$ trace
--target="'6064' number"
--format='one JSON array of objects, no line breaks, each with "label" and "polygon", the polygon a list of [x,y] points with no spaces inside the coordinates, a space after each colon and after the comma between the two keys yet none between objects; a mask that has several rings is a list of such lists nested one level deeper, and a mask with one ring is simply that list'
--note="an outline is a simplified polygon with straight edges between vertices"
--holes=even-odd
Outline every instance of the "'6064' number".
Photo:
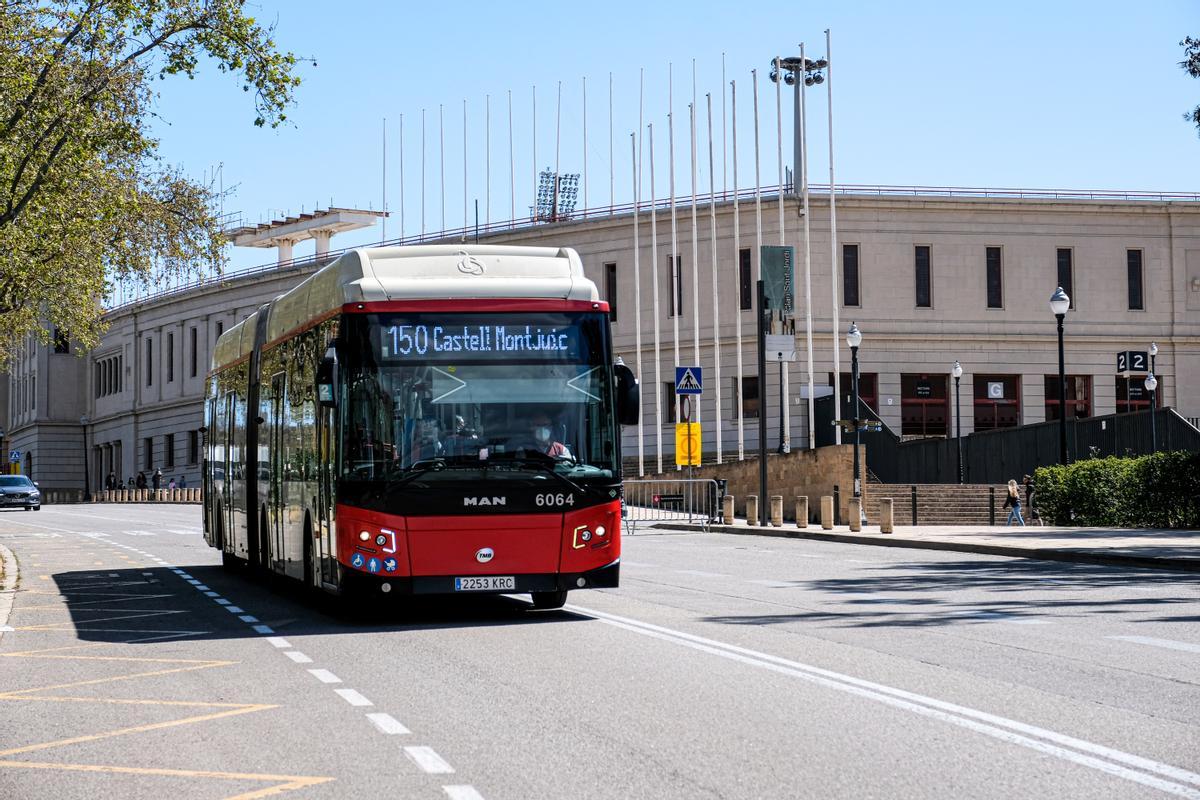
[{"label": "'6064' number", "polygon": [[539,507],[572,506],[576,503],[574,495],[569,493],[563,494],[545,493],[545,494],[535,494],[535,505]]}]

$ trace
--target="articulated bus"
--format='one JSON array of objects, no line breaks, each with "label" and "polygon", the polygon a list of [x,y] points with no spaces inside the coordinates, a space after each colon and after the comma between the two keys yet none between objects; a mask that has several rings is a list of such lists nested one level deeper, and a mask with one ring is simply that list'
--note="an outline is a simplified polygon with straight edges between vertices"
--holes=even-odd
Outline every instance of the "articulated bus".
[{"label": "articulated bus", "polygon": [[327,592],[468,593],[530,593],[537,608],[562,607],[569,589],[618,586],[621,540],[621,424],[636,424],[640,402],[636,378],[612,353],[608,311],[572,249],[474,245],[361,249],[347,253],[221,335],[214,349],[205,411],[204,536],[229,565],[282,575]]}]

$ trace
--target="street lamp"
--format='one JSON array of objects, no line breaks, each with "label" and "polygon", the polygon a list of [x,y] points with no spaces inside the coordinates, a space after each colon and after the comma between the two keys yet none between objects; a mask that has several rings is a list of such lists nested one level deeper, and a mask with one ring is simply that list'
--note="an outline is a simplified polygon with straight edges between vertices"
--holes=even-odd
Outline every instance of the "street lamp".
[{"label": "street lamp", "polygon": [[1150,394],[1150,411],[1152,447],[1152,453],[1156,451],[1156,390],[1158,382],[1152,370],[1145,379],[1144,384],[1145,388]]},{"label": "street lamp", "polygon": [[955,383],[955,419],[958,471],[959,484],[964,483],[963,462],[961,440],[960,386],[960,381],[963,373],[963,369],[959,361],[956,360],[953,367],[952,372]]},{"label": "street lamp", "polygon": [[85,415],[80,417],[80,423],[82,428],[84,441],[83,454],[84,476],[85,480],[84,487],[83,502],[90,502],[92,498],[90,491],[90,482],[88,462],[87,431],[87,426],[91,420]]},{"label": "street lamp", "polygon": [[1050,307],[1057,320],[1059,368],[1060,431],[1060,463],[1065,466],[1067,462],[1066,405],[1064,338],[1064,322],[1065,316],[1070,306],[1070,299],[1060,285],[1049,300]]},{"label": "street lamp", "polygon": [[853,417],[854,427],[853,469],[854,477],[854,489],[853,493],[855,498],[861,497],[859,448],[860,444],[860,426],[859,411],[860,407],[859,386],[858,349],[861,343],[862,333],[853,321],[846,335],[846,341],[852,353],[852,384],[854,413]]}]

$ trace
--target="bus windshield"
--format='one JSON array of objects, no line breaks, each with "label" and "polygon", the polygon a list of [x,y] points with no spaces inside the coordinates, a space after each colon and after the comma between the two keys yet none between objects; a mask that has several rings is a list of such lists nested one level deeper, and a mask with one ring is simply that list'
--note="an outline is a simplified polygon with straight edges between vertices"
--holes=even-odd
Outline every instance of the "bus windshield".
[{"label": "bus windshield", "polygon": [[351,314],[344,323],[341,353],[341,479],[348,482],[401,481],[420,476],[423,481],[462,481],[478,470],[517,476],[551,470],[573,481],[617,476],[616,434],[607,328],[603,314],[558,312],[461,313]]}]

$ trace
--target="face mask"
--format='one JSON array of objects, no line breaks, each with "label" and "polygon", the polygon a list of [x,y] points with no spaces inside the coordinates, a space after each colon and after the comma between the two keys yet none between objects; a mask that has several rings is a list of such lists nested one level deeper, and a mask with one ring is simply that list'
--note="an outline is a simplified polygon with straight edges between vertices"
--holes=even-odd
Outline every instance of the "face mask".
[{"label": "face mask", "polygon": [[551,429],[547,426],[539,426],[534,429],[534,436],[540,441],[546,441],[550,439],[551,435]]}]

